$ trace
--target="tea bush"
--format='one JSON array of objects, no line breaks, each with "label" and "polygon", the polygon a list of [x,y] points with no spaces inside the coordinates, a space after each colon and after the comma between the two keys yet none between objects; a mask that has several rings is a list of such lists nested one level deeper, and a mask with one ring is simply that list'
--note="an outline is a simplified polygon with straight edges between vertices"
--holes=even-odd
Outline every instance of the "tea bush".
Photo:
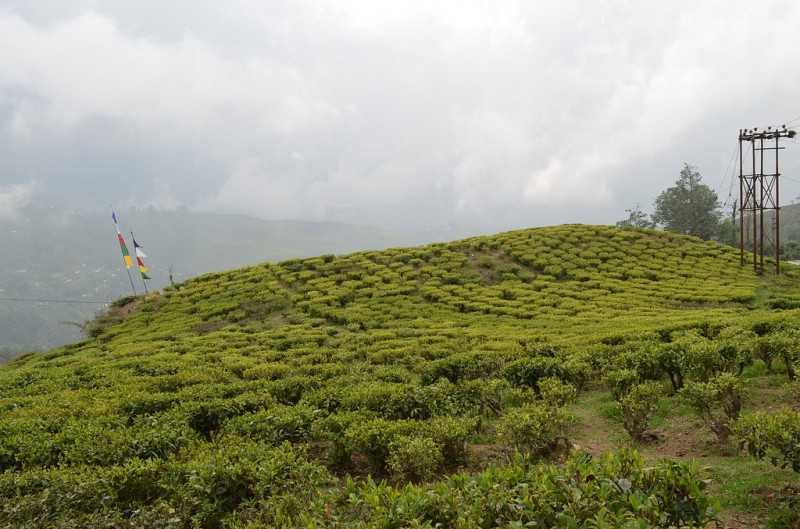
[{"label": "tea bush", "polygon": [[441,448],[434,440],[428,437],[399,436],[389,443],[388,467],[393,475],[401,479],[412,481],[424,481],[433,479],[438,473],[443,463],[443,456]]},{"label": "tea bush", "polygon": [[660,384],[652,381],[634,385],[626,392],[618,397],[618,401],[622,416],[624,427],[631,437],[637,440],[641,440],[648,427],[651,416],[655,410],[659,400],[663,394],[663,391]]},{"label": "tea bush", "polygon": [[538,384],[542,400],[548,405],[556,407],[561,407],[572,402],[576,399],[577,393],[575,386],[564,382],[557,378],[553,377],[540,379]]},{"label": "tea bush", "polygon": [[738,377],[730,373],[723,373],[708,382],[690,382],[681,392],[681,396],[692,408],[717,437],[721,443],[726,443],[730,434],[730,424],[738,418],[742,407],[742,383]]},{"label": "tea bush", "polygon": [[513,446],[519,450],[534,454],[545,454],[554,448],[560,440],[566,443],[566,430],[572,419],[568,413],[561,408],[543,404],[535,404],[520,408],[510,410],[503,418],[498,427],[500,434]]},{"label": "tea bush", "polygon": [[775,413],[753,413],[745,415],[734,424],[733,431],[741,446],[748,451],[751,455],[760,459],[767,458],[775,465],[792,468],[795,472],[800,472],[800,412],[790,411],[784,411]]}]

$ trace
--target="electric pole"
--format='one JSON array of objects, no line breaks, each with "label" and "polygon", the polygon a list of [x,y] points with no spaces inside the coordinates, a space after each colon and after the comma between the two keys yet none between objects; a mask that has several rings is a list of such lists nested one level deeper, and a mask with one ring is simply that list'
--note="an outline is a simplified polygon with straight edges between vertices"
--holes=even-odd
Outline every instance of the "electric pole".
[{"label": "electric pole", "polygon": [[[745,264],[746,237],[750,235],[749,222],[752,218],[752,247],[754,272],[760,274],[764,272],[764,259],[765,239],[773,244],[776,275],[780,273],[780,236],[779,151],[785,148],[779,145],[780,138],[793,138],[797,132],[787,129],[784,124],[780,129],[769,127],[765,130],[754,129],[740,129],[738,138],[739,144],[740,196],[739,200],[740,256],[741,265]],[[745,173],[745,163],[743,149],[745,142],[750,142],[752,156],[749,165],[750,172]],[[765,211],[774,211],[771,230],[766,234],[764,223]],[[774,172],[770,172],[765,163],[765,153],[774,152]],[[774,145],[770,146],[770,141],[774,139]]]}]

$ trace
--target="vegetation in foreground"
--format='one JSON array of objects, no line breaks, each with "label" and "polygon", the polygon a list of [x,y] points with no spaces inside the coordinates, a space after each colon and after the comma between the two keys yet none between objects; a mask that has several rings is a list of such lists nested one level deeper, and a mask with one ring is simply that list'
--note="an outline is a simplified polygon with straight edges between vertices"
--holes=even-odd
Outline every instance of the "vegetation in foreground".
[{"label": "vegetation in foreground", "polygon": [[799,291],[795,268],[778,278],[753,276],[733,249],[689,237],[648,230],[624,230],[594,226],[566,226],[513,232],[415,248],[298,260],[203,276],[145,298],[123,299],[95,324],[85,342],[16,360],[0,370],[0,527],[54,527],[252,528],[262,527],[704,527],[711,521],[791,527],[800,441],[797,401]]}]

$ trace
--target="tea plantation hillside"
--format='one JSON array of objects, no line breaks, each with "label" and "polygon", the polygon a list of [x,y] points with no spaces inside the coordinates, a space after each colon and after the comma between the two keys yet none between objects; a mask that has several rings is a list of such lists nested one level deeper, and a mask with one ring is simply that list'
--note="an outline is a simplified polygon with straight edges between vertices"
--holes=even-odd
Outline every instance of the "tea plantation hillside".
[{"label": "tea plantation hillside", "polygon": [[[148,297],[123,299],[94,324],[86,341],[18,359],[0,370],[0,527],[218,528],[581,527],[589,528],[704,527],[713,519],[756,521],[785,510],[748,497],[756,486],[773,490],[798,481],[791,470],[772,469],[769,459],[800,471],[799,390],[791,383],[800,364],[798,271],[792,266],[780,278],[754,276],[732,248],[662,232],[572,225],[512,232],[420,247],[295,260],[205,275]],[[696,444],[677,451],[670,435],[682,427]],[[756,388],[769,387],[769,398],[749,398]],[[744,466],[759,482],[740,482]]]}]

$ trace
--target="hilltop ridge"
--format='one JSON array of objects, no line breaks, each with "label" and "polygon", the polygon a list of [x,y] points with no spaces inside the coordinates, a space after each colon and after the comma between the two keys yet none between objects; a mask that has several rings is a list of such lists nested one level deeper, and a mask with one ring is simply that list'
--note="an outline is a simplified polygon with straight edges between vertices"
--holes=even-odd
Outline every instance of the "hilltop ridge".
[{"label": "hilltop ridge", "polygon": [[[748,266],[740,267],[738,251],[720,244],[653,230],[622,230],[600,226],[569,225],[551,228],[538,228],[422,246],[293,260],[203,275],[142,303],[148,310],[173,315],[169,320],[177,336],[209,335],[215,332],[270,333],[284,327],[334,325],[340,335],[419,325],[420,320],[449,322],[460,327],[478,327],[492,317],[491,326],[517,327],[539,339],[600,339],[620,331],[617,322],[635,323],[640,330],[736,316],[751,309],[767,280],[754,276]],[[151,332],[140,318],[133,318],[106,339],[124,330],[143,338]]]}]

